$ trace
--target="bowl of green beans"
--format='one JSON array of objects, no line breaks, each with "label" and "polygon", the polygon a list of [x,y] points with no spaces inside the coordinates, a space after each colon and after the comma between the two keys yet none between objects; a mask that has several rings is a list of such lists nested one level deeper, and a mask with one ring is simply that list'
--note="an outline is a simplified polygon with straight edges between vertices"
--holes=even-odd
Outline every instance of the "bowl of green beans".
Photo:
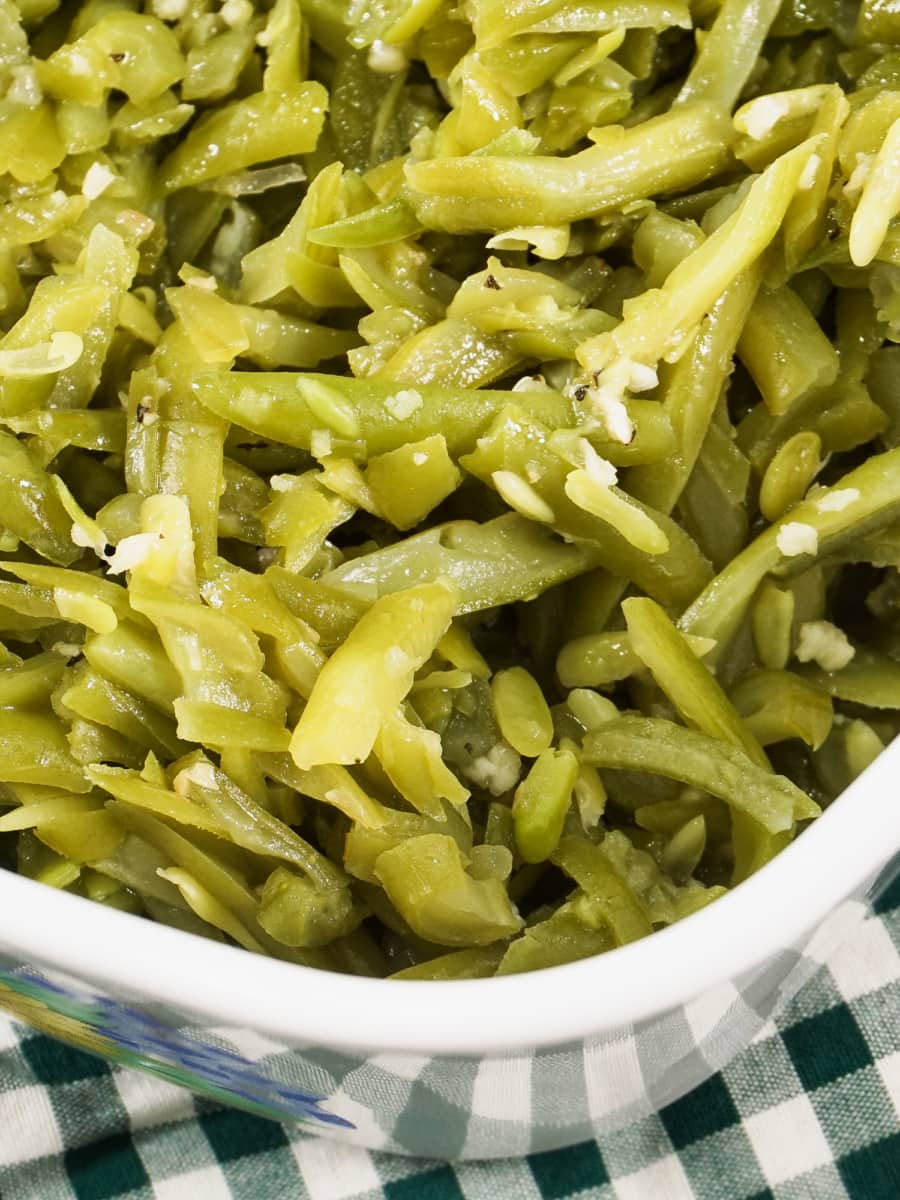
[{"label": "bowl of green beans", "polygon": [[900,17],[875,0],[578,0],[83,0],[0,0],[0,899],[0,1006],[57,1036],[228,1102],[391,1152],[474,1158],[544,1150],[625,1125],[694,1087],[738,1051],[853,927],[900,847],[890,752],[900,710]]}]

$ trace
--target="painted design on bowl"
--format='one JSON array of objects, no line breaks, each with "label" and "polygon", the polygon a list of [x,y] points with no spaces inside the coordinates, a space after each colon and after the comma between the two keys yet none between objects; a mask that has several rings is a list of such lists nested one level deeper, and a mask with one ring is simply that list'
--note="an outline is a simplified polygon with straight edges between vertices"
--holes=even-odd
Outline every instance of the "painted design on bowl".
[{"label": "painted design on bowl", "polygon": [[226,1047],[199,1041],[142,1010],[100,994],[77,989],[71,981],[21,968],[5,959],[0,971],[0,1007],[17,1019],[49,1035],[125,1066],[139,1069],[223,1103],[233,1104],[278,1121],[284,1119],[352,1130],[354,1124],[322,1107],[324,1099],[270,1077],[249,1061]]}]

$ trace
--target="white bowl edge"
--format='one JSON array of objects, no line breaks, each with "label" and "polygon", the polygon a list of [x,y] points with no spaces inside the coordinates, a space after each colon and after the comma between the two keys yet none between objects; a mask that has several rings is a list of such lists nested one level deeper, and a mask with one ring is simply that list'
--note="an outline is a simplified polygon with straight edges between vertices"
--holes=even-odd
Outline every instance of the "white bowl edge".
[{"label": "white bowl edge", "polygon": [[0,948],[27,964],[59,969],[118,996],[159,1002],[193,1015],[208,1025],[242,1027],[298,1045],[313,1044],[351,1053],[399,1052],[437,1056],[497,1054],[573,1042],[665,1012],[724,981],[734,979],[803,937],[900,849],[900,760],[900,738],[835,803],[772,862],[733,891],[678,924],[602,956],[523,975],[451,983],[385,981],[339,975],[269,959],[146,921],[0,870]]}]

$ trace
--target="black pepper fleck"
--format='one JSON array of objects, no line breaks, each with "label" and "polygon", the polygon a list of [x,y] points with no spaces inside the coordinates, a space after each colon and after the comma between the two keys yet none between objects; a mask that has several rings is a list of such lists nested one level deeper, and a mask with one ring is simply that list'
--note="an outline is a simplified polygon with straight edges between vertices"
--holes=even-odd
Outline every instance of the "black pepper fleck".
[{"label": "black pepper fleck", "polygon": [[116,548],[114,544],[108,542],[104,545],[103,552],[103,557],[109,558],[113,556],[115,552]]},{"label": "black pepper fleck", "polygon": [[146,404],[139,402],[136,407],[136,420],[141,424],[150,410]]},{"label": "black pepper fleck", "polygon": [[579,385],[574,389],[573,396],[577,402],[582,402],[586,398],[588,390],[587,385]]},{"label": "black pepper fleck", "polygon": [[488,274],[485,280],[484,286],[493,290],[501,290],[502,286],[493,274]]},{"label": "black pepper fleck", "polygon": [[124,52],[112,52],[109,56],[112,61],[118,63],[125,61],[127,54]]}]

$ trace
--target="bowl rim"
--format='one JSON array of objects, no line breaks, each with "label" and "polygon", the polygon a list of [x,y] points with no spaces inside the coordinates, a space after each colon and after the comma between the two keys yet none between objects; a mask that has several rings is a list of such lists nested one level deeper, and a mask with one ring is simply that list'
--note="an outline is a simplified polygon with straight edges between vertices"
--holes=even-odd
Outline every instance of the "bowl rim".
[{"label": "bowl rim", "polygon": [[510,1053],[575,1043],[595,1035],[614,1034],[673,1009],[798,944],[836,907],[867,883],[900,848],[900,808],[893,784],[900,758],[900,738],[896,748],[884,752],[821,817],[760,871],[712,904],[652,936],[603,955],[526,974],[468,981],[389,981],[342,975],[271,959],[135,917],[0,869],[0,950],[30,966],[60,971],[138,1005],[161,1004],[207,1026],[249,1029],[297,1048],[311,1044],[349,1053],[376,1055],[390,1052],[438,1057]]}]

